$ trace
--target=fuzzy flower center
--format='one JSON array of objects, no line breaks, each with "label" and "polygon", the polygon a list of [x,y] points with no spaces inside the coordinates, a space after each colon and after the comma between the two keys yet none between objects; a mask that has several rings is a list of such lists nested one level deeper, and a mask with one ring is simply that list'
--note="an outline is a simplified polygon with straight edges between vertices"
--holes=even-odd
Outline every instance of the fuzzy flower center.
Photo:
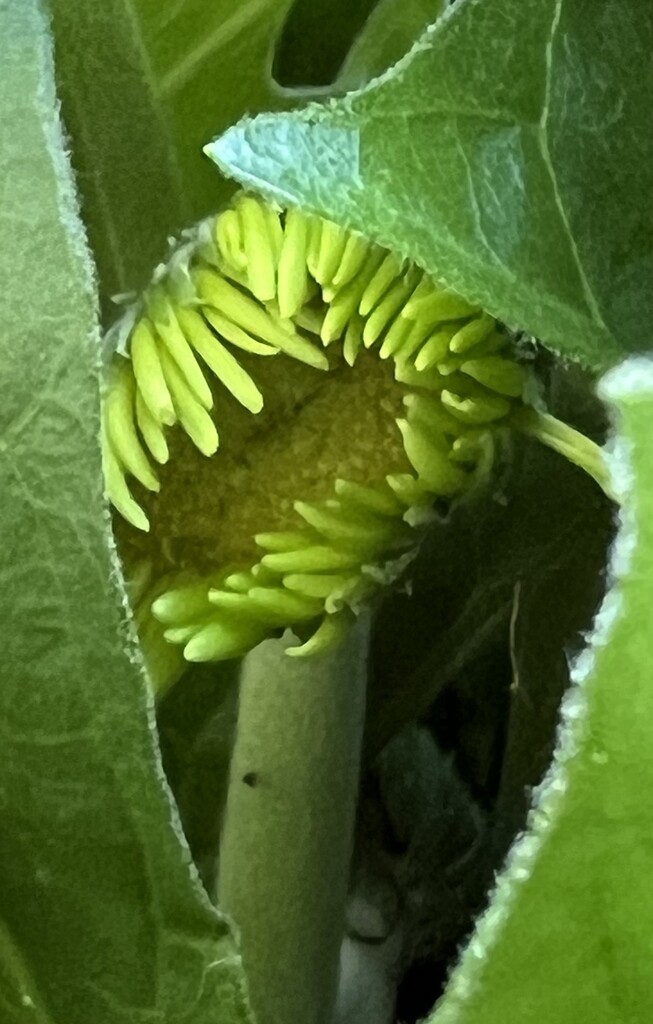
[{"label": "fuzzy flower center", "polygon": [[260,553],[253,538],[263,532],[300,530],[305,524],[294,507],[296,500],[321,501],[332,497],[336,478],[374,485],[391,472],[406,473],[411,469],[396,420],[405,410],[402,403],[406,388],[394,381],[391,365],[366,351],[351,369],[333,352],[331,373],[325,374],[289,359],[265,361],[259,376],[266,398],[265,410],[254,418],[228,394],[215,396],[220,416],[220,447],[214,458],[206,459],[185,433],[178,431],[170,439],[170,460],[160,469],[160,492],[152,493],[142,486],[134,488],[152,526],[148,534],[137,533],[123,519],[116,520],[116,532],[130,565],[146,556],[159,575],[177,569],[209,574],[217,566],[239,566],[253,564]]}]

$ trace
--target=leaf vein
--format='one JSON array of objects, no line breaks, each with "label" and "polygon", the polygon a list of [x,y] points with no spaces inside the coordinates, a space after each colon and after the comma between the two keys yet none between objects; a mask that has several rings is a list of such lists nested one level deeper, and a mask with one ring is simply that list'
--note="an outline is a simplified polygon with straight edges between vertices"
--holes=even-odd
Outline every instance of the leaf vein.
[{"label": "leaf vein", "polygon": [[570,249],[579,277],[591,319],[604,330],[609,331],[602,316],[597,298],[590,285],[572,231],[561,193],[559,183],[550,152],[548,126],[550,109],[553,63],[553,43],[558,30],[562,11],[562,0],[555,0],[555,7],[552,20],[551,32],[545,48],[546,62],[544,95],[539,130],[541,151],[546,169],[550,179],[555,201],[563,227],[568,238]]}]

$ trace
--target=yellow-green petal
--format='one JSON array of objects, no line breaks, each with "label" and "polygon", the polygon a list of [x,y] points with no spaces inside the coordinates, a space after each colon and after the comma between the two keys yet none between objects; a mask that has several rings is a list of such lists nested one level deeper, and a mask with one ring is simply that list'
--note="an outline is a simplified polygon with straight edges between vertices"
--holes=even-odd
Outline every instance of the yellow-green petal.
[{"label": "yellow-green petal", "polygon": [[163,353],[162,362],[165,376],[172,395],[177,415],[183,428],[198,449],[207,457],[213,455],[218,448],[219,440],[217,429],[206,409],[202,406],[182,375],[177,365],[167,353]]},{"label": "yellow-green petal", "polygon": [[326,616],[318,628],[308,640],[301,645],[287,648],[286,654],[291,657],[310,657],[325,653],[338,645],[351,627],[355,616],[350,612],[345,610],[336,614]]},{"label": "yellow-green petal", "polygon": [[171,304],[163,300],[158,304],[154,322],[157,333],[169,355],[174,361],[182,375],[202,406],[208,411],[212,408],[213,402],[211,391],[204,374],[192,351],[190,344],[186,338]]},{"label": "yellow-green petal", "polygon": [[263,396],[250,376],[243,368],[238,361],[209,328],[201,315],[194,309],[179,310],[179,320],[190,342],[218,379],[234,396],[243,406],[253,413],[259,413],[263,406]]},{"label": "yellow-green petal", "polygon": [[308,283],[308,275],[306,262],[309,234],[309,226],[306,218],[298,209],[290,209],[286,216],[285,229],[278,270],[278,303],[281,316],[287,318],[295,316],[299,311],[305,300]]},{"label": "yellow-green petal", "polygon": [[135,381],[127,365],[119,367],[104,403],[104,414],[106,426],[106,433],[109,446],[124,469],[137,479],[149,490],[155,492],[159,491],[159,482],[149,463],[136,430],[135,419]]},{"label": "yellow-green petal", "polygon": [[176,421],[172,400],[165,382],[158,351],[157,340],[152,326],[146,318],[141,318],[134,329],[130,339],[130,353],[134,374],[139,391],[153,416],[162,424],[172,426]]}]

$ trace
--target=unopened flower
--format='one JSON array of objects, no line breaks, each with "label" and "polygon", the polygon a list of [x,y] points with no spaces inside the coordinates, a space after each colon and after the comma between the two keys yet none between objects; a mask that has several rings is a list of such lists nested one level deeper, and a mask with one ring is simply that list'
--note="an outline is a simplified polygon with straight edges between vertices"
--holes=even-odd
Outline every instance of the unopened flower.
[{"label": "unopened flower", "polygon": [[119,341],[109,369],[103,407],[103,446],[107,494],[123,521],[115,527],[129,578],[144,650],[155,683],[162,688],[178,674],[180,659],[170,653],[176,645],[190,662],[238,657],[270,635],[290,625],[303,642],[287,651],[294,657],[316,654],[334,645],[365,602],[407,564],[435,507],[447,508],[489,474],[497,436],[513,427],[534,434],[579,462],[604,483],[600,450],[565,425],[532,409],[526,401],[528,371],[520,362],[510,333],[490,316],[409,263],[359,235],[295,209],[284,211],[252,195],[239,193],[229,208],[199,225],[156,273],[145,295],[111,335]]}]

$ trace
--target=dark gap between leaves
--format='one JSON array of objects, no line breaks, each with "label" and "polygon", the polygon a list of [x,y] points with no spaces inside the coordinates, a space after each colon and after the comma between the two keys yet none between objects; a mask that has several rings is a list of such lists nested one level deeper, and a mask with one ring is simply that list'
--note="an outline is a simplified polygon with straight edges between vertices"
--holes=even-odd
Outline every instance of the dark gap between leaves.
[{"label": "dark gap between leaves", "polygon": [[272,70],[275,81],[284,88],[323,87],[333,83],[353,43],[376,4],[376,0],[323,0],[319,4],[312,0],[296,0],[290,10],[277,43]]}]

